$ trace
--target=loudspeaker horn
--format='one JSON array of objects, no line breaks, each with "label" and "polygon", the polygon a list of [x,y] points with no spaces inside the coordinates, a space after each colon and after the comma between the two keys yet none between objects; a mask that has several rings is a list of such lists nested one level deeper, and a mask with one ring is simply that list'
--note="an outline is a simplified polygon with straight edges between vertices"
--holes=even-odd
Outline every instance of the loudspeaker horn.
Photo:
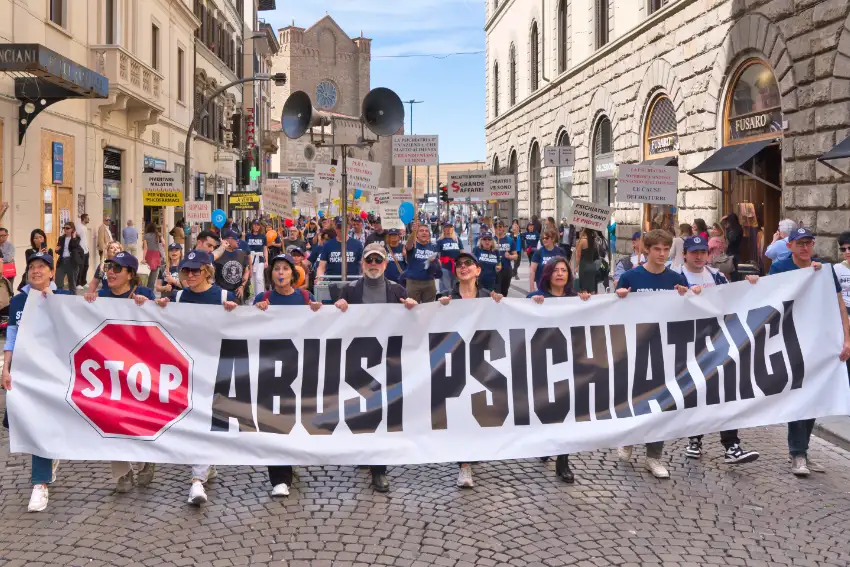
[{"label": "loudspeaker horn", "polygon": [[309,95],[303,91],[296,91],[289,96],[284,106],[281,119],[282,129],[285,135],[291,139],[297,139],[304,135],[310,128],[318,126],[330,124],[330,120],[327,115],[313,108]]},{"label": "loudspeaker horn", "polygon": [[379,136],[389,136],[394,134],[403,126],[405,115],[403,103],[397,94],[389,88],[379,87],[370,91],[363,100],[361,108],[361,120],[372,132]]}]

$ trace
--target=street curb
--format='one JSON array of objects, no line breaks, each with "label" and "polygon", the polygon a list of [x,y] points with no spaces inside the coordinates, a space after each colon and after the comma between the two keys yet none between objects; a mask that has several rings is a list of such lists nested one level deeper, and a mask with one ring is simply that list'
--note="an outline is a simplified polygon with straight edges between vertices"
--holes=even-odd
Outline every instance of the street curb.
[{"label": "street curb", "polygon": [[850,451],[850,438],[831,429],[828,424],[822,424],[816,422],[813,433],[820,438],[844,449]]}]

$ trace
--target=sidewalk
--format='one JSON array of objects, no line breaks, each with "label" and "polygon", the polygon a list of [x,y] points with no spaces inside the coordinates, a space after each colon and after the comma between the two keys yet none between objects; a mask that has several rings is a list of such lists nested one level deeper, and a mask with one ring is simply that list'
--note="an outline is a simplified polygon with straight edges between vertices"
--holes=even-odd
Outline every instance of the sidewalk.
[{"label": "sidewalk", "polygon": [[815,426],[814,434],[821,438],[850,451],[850,416],[832,416],[818,419]]}]

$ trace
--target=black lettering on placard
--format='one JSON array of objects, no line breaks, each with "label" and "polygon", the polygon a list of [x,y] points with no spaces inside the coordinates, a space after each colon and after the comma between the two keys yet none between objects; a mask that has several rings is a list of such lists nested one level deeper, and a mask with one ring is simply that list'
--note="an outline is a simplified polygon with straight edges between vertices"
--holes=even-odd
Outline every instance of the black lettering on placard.
[{"label": "black lettering on placard", "polygon": [[[365,358],[367,368],[371,368],[381,363],[383,359],[383,348],[378,340],[373,337],[359,337],[352,340],[346,351],[345,376],[345,382],[358,392],[360,397],[350,398],[344,401],[345,422],[353,433],[375,433],[383,418],[382,385],[362,367],[362,362]],[[366,400],[366,409],[361,411],[360,396]]]},{"label": "black lettering on placard", "polygon": [[630,354],[628,350],[625,329],[625,325],[610,325],[611,348],[614,365],[614,403],[615,413],[618,418],[632,417],[632,411],[630,406],[629,393],[629,364]]},{"label": "black lettering on placard", "polygon": [[[725,316],[724,321],[727,329],[739,353],[740,368],[739,393],[739,399],[752,399],[754,396],[751,372],[752,362],[751,343],[748,335],[742,323],[736,314],[730,314]],[[733,401],[737,398],[730,399],[728,390],[725,397],[727,401]]]},{"label": "black lettering on placard", "polygon": [[688,345],[694,340],[695,324],[693,320],[669,322],[667,328],[668,344],[674,345],[674,371],[678,386],[684,398],[684,408],[697,408],[698,395],[695,383],[687,367],[688,357]]},{"label": "black lettering on placard", "polygon": [[706,385],[706,404],[715,405],[720,403],[720,378],[718,369],[723,368],[724,395],[725,401],[735,401],[737,397],[737,365],[735,361],[729,354],[730,344],[726,336],[723,332],[717,318],[705,318],[696,321],[695,330],[695,358],[705,379]]},{"label": "black lettering on placard", "polygon": [[609,367],[605,326],[590,326],[591,345],[593,353],[592,358],[588,353],[585,327],[571,327],[570,332],[573,351],[573,378],[575,386],[575,421],[590,421],[590,385],[594,384],[594,411],[596,420],[610,419]]},{"label": "black lettering on placard", "polygon": [[323,411],[318,413],[318,397],[319,367],[321,352],[321,341],[317,339],[305,339],[304,344],[303,370],[301,396],[301,425],[312,435],[328,435],[334,432],[339,423],[339,397],[341,354],[342,339],[330,339],[326,341],[324,389],[322,396]]},{"label": "black lettering on placard", "polygon": [[535,413],[542,424],[563,423],[570,410],[570,388],[569,381],[565,379],[553,382],[554,401],[549,401],[548,386],[549,382],[547,358],[547,352],[552,351],[552,365],[568,361],[567,339],[559,328],[539,328],[531,338],[531,357],[532,389]]},{"label": "black lettering on placard", "polygon": [[[292,384],[298,377],[299,352],[290,339],[259,340],[259,359],[257,399],[257,415],[258,431],[263,432],[289,434],[295,424],[297,400]],[[274,413],[274,399],[279,397],[279,413]],[[277,361],[281,362],[281,375],[276,374]]]},{"label": "black lettering on placard", "polygon": [[[248,344],[246,340],[240,340],[222,339],[220,349],[219,360],[211,409],[212,418],[211,423],[211,431],[229,431],[229,418],[233,417],[237,419],[240,431],[256,431],[252,411],[251,391],[248,350]],[[231,384],[235,393],[234,397],[230,398]]]},{"label": "black lettering on placard", "polygon": [[759,389],[767,396],[777,394],[783,391],[788,382],[788,373],[782,352],[776,352],[768,356],[772,367],[772,374],[768,372],[766,361],[767,356],[765,351],[767,336],[766,326],[770,326],[769,338],[775,337],[780,331],[781,314],[770,305],[750,310],[747,316],[747,324],[753,334],[754,340],[754,380]]},{"label": "black lettering on placard", "polygon": [[530,425],[528,390],[527,359],[526,334],[524,329],[511,329],[509,335],[511,354],[511,382],[514,422],[514,425]]},{"label": "black lettering on placard", "polygon": [[[456,331],[447,333],[429,333],[429,341],[431,372],[431,406],[432,430],[447,429],[446,399],[458,397],[466,385],[466,343]],[[451,373],[447,372],[445,355],[449,355],[451,363]]]},{"label": "black lettering on placard", "polygon": [[793,317],[794,300],[783,302],[784,310],[782,325],[784,343],[790,364],[792,381],[791,389],[797,389],[802,387],[805,374],[805,365]]},{"label": "black lettering on placard", "polygon": [[403,344],[403,336],[390,336],[387,343],[386,364],[387,417],[387,431],[392,432],[403,432],[403,404],[404,400],[402,378],[403,374],[401,353]]},{"label": "black lettering on placard", "polygon": [[650,401],[655,399],[663,412],[677,409],[676,403],[665,383],[663,348],[659,323],[643,323],[636,326],[636,345],[635,366],[632,395],[632,404],[635,415],[643,415],[651,412]]},{"label": "black lettering on placard", "polygon": [[480,330],[475,332],[469,344],[469,355],[470,375],[474,378],[492,394],[492,405],[488,404],[486,391],[477,392],[471,395],[471,404],[472,414],[481,427],[498,427],[504,424],[509,412],[507,389],[507,378],[495,368],[486,360],[485,353],[489,351],[491,360],[499,360],[506,357],[506,346],[503,338],[496,330]]}]

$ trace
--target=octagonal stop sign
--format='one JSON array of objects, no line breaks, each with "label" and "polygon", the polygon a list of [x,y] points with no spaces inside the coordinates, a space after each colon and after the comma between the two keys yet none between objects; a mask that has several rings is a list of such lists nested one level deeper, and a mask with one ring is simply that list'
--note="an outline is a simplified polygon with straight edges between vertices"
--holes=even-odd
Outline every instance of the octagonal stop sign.
[{"label": "octagonal stop sign", "polygon": [[153,440],[190,411],[191,403],[192,360],[182,348],[157,322],[106,321],[80,342],[71,354],[72,372],[71,384],[66,400],[104,437],[124,437]]}]

